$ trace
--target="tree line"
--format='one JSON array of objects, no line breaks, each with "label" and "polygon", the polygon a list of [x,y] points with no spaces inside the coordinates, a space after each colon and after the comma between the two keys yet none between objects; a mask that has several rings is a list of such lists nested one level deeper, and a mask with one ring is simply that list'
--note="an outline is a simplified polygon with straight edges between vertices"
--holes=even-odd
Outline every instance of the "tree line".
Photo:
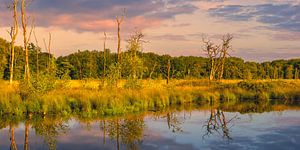
[{"label": "tree line", "polygon": [[[109,79],[109,82],[117,84],[118,79],[127,79],[133,81],[130,83],[136,83],[138,79],[167,79],[167,84],[171,78],[181,79],[192,78],[207,78],[210,80],[233,79],[299,79],[299,59],[289,60],[281,60],[261,63],[247,62],[239,58],[231,57],[229,53],[233,36],[229,34],[223,36],[221,44],[216,44],[208,39],[202,39],[203,43],[203,49],[207,54],[208,58],[190,56],[172,57],[168,55],[159,55],[152,53],[143,53],[144,36],[141,31],[136,31],[131,35],[127,41],[127,46],[125,51],[121,51],[121,27],[124,21],[126,14],[125,8],[121,16],[116,16],[118,43],[117,53],[112,53],[110,49],[106,47],[106,42],[107,36],[104,31],[104,49],[101,51],[90,51],[86,50],[77,52],[66,56],[62,56],[56,59],[51,53],[51,33],[49,33],[49,41],[44,40],[45,50],[48,52],[42,52],[35,34],[35,22],[34,18],[28,19],[26,8],[30,2],[25,0],[12,0],[8,8],[10,8],[12,13],[13,22],[9,32],[11,38],[10,42],[0,38],[0,57],[2,58],[0,62],[0,78],[5,79],[9,79],[11,84],[14,79],[20,80],[25,78],[28,83],[32,74],[37,78],[42,74],[46,74],[61,79],[83,79],[92,78],[96,79],[101,78]],[[23,47],[15,46],[15,42],[18,35],[19,27],[19,17],[21,21],[20,25],[22,29],[23,43]],[[32,33],[35,40],[35,44],[31,43]],[[27,26],[29,23],[31,28],[28,33]],[[20,3],[20,15],[17,7]]]},{"label": "tree line", "polygon": [[[140,49],[137,41],[139,37],[133,37],[126,51],[121,53],[122,61],[119,67],[122,69],[117,69],[118,53],[111,52],[111,49],[89,51],[89,50],[78,51],[69,55],[56,58],[47,52],[42,52],[41,48],[32,43],[28,45],[29,64],[32,74],[47,72],[49,67],[49,55],[50,57],[51,73],[58,79],[71,79],[75,80],[80,79],[89,79],[112,78],[118,74],[121,79],[167,79],[168,75],[168,62],[170,59],[170,78],[177,79],[187,79],[191,78],[202,79],[209,79],[211,70],[211,62],[210,58],[191,56],[187,56],[173,57],[169,55],[159,55],[151,52],[147,53],[136,50]],[[223,79],[299,79],[300,59],[282,60],[277,60],[269,62],[264,62],[260,63],[254,62],[247,62],[240,58],[232,57],[227,57],[224,67]],[[11,43],[0,37],[0,78],[8,80],[10,76],[10,61],[11,55],[10,51]],[[15,46],[15,56],[14,79],[18,80],[26,78],[24,74],[26,61],[25,50],[20,46]],[[38,58],[39,63],[36,63]],[[137,36],[138,34],[133,35]]]}]

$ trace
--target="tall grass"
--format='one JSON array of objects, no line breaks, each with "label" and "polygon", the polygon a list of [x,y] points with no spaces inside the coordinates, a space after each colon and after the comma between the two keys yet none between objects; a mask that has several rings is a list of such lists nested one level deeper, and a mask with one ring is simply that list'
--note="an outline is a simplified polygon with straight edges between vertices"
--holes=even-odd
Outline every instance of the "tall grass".
[{"label": "tall grass", "polygon": [[[195,105],[214,105],[224,103],[230,106],[240,107],[237,103],[244,101],[250,101],[256,104],[264,104],[268,103],[273,99],[279,99],[283,101],[295,101],[300,100],[300,82],[291,80],[265,81],[233,81],[210,82],[206,80],[173,80],[169,86],[162,80],[142,80],[139,88],[125,88],[126,84],[125,80],[119,82],[118,87],[104,87],[102,81],[94,80],[85,80],[83,81],[55,81],[54,87],[40,92],[36,92],[34,87],[32,92],[16,83],[12,86],[5,81],[1,81],[0,88],[0,115],[27,115],[31,114],[46,115],[51,115],[53,114],[65,116],[72,115],[79,115],[85,117],[118,115],[122,114],[142,112],[151,110],[154,111],[165,109],[176,106]],[[24,98],[21,93],[25,93],[29,94]]]}]

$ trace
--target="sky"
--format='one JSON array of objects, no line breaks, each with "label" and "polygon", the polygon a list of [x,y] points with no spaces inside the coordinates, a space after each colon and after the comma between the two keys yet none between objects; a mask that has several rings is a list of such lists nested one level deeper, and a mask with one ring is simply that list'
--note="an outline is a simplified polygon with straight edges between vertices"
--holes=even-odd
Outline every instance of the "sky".
[{"label": "sky", "polygon": [[[107,32],[108,36],[107,47],[114,51],[117,49],[117,25],[115,20],[116,16],[122,15],[124,9],[126,9],[126,13],[124,21],[121,28],[122,44],[122,50],[126,50],[126,40],[136,30],[142,31],[145,35],[144,52],[154,52],[160,54],[168,54],[174,56],[201,56],[205,57],[203,50],[202,36],[211,39],[214,43],[219,44],[222,36],[228,33],[232,34],[234,38],[232,45],[231,55],[243,58],[248,61],[268,61],[278,59],[288,59],[300,57],[300,0],[31,0],[27,7],[29,17],[28,24],[33,17],[36,25],[35,30],[40,47],[44,48],[43,40],[47,40],[50,32],[52,35],[52,47],[53,51],[56,56],[66,55],[81,50],[103,50],[103,32]],[[12,23],[12,13],[7,7],[13,0],[0,0],[0,36],[9,39],[7,31]],[[21,46],[22,38],[21,33],[17,42]]]}]

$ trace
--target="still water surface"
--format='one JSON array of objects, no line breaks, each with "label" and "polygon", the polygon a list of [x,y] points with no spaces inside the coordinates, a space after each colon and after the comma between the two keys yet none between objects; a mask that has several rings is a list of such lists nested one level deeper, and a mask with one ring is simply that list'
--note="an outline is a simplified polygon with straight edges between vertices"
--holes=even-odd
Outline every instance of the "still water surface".
[{"label": "still water surface", "polygon": [[[46,149],[77,150],[119,149],[172,150],[217,149],[228,149],[232,150],[239,149],[267,149],[274,150],[278,149],[295,150],[300,149],[300,110],[287,108],[283,110],[259,113],[250,113],[228,112],[217,109],[212,109],[184,111],[171,111],[160,113],[155,113],[151,112],[145,114],[127,117],[101,119],[95,120],[86,120],[74,118],[65,119],[57,118],[46,118],[38,120],[34,120],[18,123],[1,123],[0,134],[0,149],[7,150],[11,148],[24,149],[28,148],[33,150]],[[24,136],[27,130],[28,136]]]}]

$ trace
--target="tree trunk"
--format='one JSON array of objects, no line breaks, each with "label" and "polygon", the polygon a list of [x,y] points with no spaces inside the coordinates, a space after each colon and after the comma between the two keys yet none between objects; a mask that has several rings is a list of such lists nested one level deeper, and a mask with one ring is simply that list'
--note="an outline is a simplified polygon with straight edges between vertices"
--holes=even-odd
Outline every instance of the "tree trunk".
[{"label": "tree trunk", "polygon": [[171,63],[169,58],[168,62],[167,71],[167,84],[169,84],[170,80],[170,75]]},{"label": "tree trunk", "polygon": [[49,72],[52,66],[51,55],[51,43],[52,37],[51,33],[49,33],[49,37],[48,46],[46,43],[45,38],[44,41],[45,48],[48,52],[48,65],[47,63],[48,67],[47,65],[48,69]]},{"label": "tree trunk", "polygon": [[[39,72],[39,53],[38,49],[37,49],[36,54],[36,78],[38,78]],[[36,44],[37,48],[38,48],[39,48],[39,46],[35,31],[35,27],[34,26],[34,31],[33,32]]]},{"label": "tree trunk", "polygon": [[27,28],[26,11],[26,7],[25,0],[22,0],[21,7],[21,16],[23,32],[23,38],[25,54],[25,63],[26,61],[25,68],[25,78],[29,83],[30,76],[29,59],[28,45],[27,32]]},{"label": "tree trunk", "polygon": [[104,46],[103,53],[104,57],[103,68],[103,78],[105,78],[106,74],[106,45],[107,35],[105,31],[104,34],[104,39],[103,48]]},{"label": "tree trunk", "polygon": [[17,10],[18,0],[14,0],[13,3],[13,13],[14,25],[12,26],[15,26],[11,28],[10,37],[11,35],[11,54],[10,71],[10,84],[12,84],[13,80],[14,69],[15,53],[14,55],[15,47],[15,43],[18,33],[18,28],[19,30],[18,23],[18,15]]},{"label": "tree trunk", "polygon": [[213,58],[211,58],[211,69],[210,73],[209,80],[212,80],[210,81],[214,80],[216,71],[215,69],[216,69],[215,63],[215,59]]},{"label": "tree trunk", "polygon": [[118,47],[117,51],[118,55],[118,62],[120,65],[121,61],[121,40],[120,29],[121,23],[118,19],[117,23],[118,21]]},{"label": "tree trunk", "polygon": [[156,61],[152,69],[152,70],[149,75],[150,80],[152,78],[152,74],[153,74],[157,65]]}]

